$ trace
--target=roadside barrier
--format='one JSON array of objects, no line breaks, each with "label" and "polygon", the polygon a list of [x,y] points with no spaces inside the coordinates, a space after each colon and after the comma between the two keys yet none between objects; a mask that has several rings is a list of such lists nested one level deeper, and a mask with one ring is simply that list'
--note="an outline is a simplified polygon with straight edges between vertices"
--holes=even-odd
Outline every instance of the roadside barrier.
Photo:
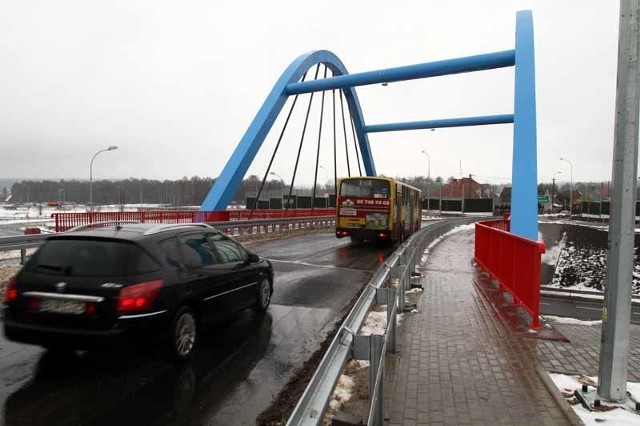
[{"label": "roadside barrier", "polygon": [[498,220],[484,221],[476,223],[475,236],[475,261],[495,279],[499,282],[500,286],[505,289],[512,295],[514,303],[523,307],[532,318],[532,328],[539,329],[541,256],[545,251],[544,243],[528,239],[508,232],[508,220]]},{"label": "roadside barrier", "polygon": [[335,209],[295,209],[285,210],[281,209],[265,210],[233,210],[200,212],[196,210],[153,210],[113,212],[54,213],[50,216],[55,220],[55,232],[63,232],[77,226],[100,222],[123,221],[132,221],[144,223],[175,223],[214,222],[235,221],[255,219],[275,219],[309,217],[328,216],[335,216]]},{"label": "roadside barrier", "polygon": [[[335,227],[335,216],[318,216],[275,219],[242,220],[236,221],[209,222],[208,224],[221,231],[233,237],[255,236],[256,235],[284,233],[295,230],[327,228],[331,228]],[[9,251],[20,251],[21,264],[24,264],[26,260],[27,249],[33,249],[38,247],[44,243],[46,239],[57,234],[28,234],[28,235],[5,237],[0,237],[0,252]],[[113,224],[118,223],[130,223],[136,221],[119,219],[103,222],[106,223]],[[97,226],[104,224],[101,222],[91,222]],[[156,222],[150,221],[150,223],[168,223],[166,222]]]},{"label": "roadside barrier", "polygon": [[[341,325],[301,398],[287,421],[287,426],[310,425],[318,425],[323,424],[325,414],[335,387],[347,361],[353,359],[370,361],[369,393],[367,425],[383,425],[385,417],[383,389],[385,354],[396,352],[396,336],[397,314],[405,312],[405,292],[410,289],[411,280],[427,246],[447,232],[458,226],[475,222],[480,218],[466,218],[464,219],[452,219],[433,223],[415,233],[400,246],[378,269]],[[369,312],[374,304],[387,305],[387,325],[384,335],[374,335],[362,336],[358,334]],[[397,288],[387,288],[383,286],[391,279],[398,279]]]}]

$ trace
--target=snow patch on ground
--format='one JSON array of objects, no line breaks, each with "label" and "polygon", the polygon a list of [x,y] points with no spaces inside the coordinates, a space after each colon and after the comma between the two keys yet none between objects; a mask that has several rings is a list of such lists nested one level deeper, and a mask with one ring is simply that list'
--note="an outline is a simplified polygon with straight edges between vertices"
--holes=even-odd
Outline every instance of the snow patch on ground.
[{"label": "snow patch on ground", "polygon": [[[572,405],[574,411],[585,425],[590,426],[600,425],[603,423],[615,425],[636,425],[640,424],[640,415],[632,411],[628,411],[627,405],[623,403],[617,404],[602,401],[602,406],[606,406],[611,411],[590,411],[575,401],[572,400],[570,395],[584,384],[591,386],[597,386],[598,377],[568,375],[553,373],[547,373],[553,381],[558,389],[562,392]],[[637,399],[640,395],[640,383],[627,382],[627,390]]]},{"label": "snow patch on ground", "polygon": [[465,225],[461,225],[456,227],[439,237],[433,240],[427,247],[423,253],[421,260],[422,263],[426,262],[430,250],[445,238],[455,233],[468,230],[475,230],[475,223]]},{"label": "snow patch on ground", "polygon": [[355,381],[349,376],[342,374],[339,379],[333,394],[329,405],[330,409],[334,411],[341,411],[346,403],[350,401],[353,395],[352,391],[355,386]]},{"label": "snow patch on ground", "polygon": [[368,315],[362,328],[359,334],[364,336],[373,335],[384,335],[386,330],[387,322],[387,312],[385,311],[377,312],[379,311],[371,311]]},{"label": "snow patch on ground", "polygon": [[545,315],[544,318],[549,320],[553,320],[554,322],[563,324],[572,325],[584,325],[586,326],[599,325],[603,322],[601,320],[589,321],[579,320],[574,318],[553,316],[549,315]]},{"label": "snow patch on ground", "polygon": [[[548,250],[543,254],[541,259],[542,263],[553,265],[557,265],[561,253],[564,248],[566,239],[566,233],[563,233],[562,239],[558,243],[557,245]],[[539,240],[542,241],[542,238],[539,237]]]}]

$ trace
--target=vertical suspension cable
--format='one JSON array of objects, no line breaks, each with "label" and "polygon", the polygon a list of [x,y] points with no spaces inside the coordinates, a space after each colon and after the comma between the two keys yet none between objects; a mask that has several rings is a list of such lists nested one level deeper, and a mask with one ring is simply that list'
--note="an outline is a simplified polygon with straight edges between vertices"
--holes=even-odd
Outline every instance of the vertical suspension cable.
[{"label": "vertical suspension cable", "polygon": [[347,138],[346,129],[346,122],[345,120],[344,109],[343,92],[344,91],[340,90],[340,101],[342,121],[343,133],[344,140],[345,146],[345,150],[348,176],[351,177],[350,168],[350,167]]},{"label": "vertical suspension cable", "polygon": [[[274,160],[287,127],[293,111],[297,102],[299,95],[295,95],[293,102],[289,111],[283,127],[278,139],[276,146],[272,155],[266,171],[253,204],[253,208],[252,208],[250,213],[249,220],[251,219],[264,186]],[[307,72],[302,76],[301,82],[304,82],[307,76]]]},{"label": "vertical suspension cable", "polygon": [[362,176],[362,171],[360,162],[360,158],[357,140],[355,131],[355,127],[353,118],[353,114],[351,110],[351,106],[348,101],[347,104],[349,112],[350,121],[352,132],[353,141],[356,154],[359,173],[360,176]]},{"label": "vertical suspension cable", "polygon": [[351,126],[354,145],[354,148],[356,153],[359,176],[362,176],[362,173],[361,164],[358,146],[355,132],[355,128],[353,120],[353,119],[350,115],[350,122]]},{"label": "vertical suspension cable", "polygon": [[336,124],[336,105],[335,88],[332,92],[333,100],[332,104],[333,108],[333,143],[334,177],[334,191],[336,202],[336,206],[338,198],[337,189],[337,147]]},{"label": "vertical suspension cable", "polygon": [[[313,99],[315,92],[312,92],[309,101],[304,124],[299,146],[299,147],[295,164],[287,201],[287,207],[285,211],[288,212],[290,202],[298,166],[301,152],[307,127],[308,123],[309,116],[312,104]],[[320,63],[317,63],[314,79],[317,80],[318,75],[320,66]]]},{"label": "vertical suspension cable", "polygon": [[[324,104],[325,100],[325,95],[326,91],[323,91],[322,94],[321,107],[320,118],[320,122],[318,135],[317,148],[316,160],[314,178],[311,209],[313,212],[315,205],[317,179],[319,163],[320,147],[321,139],[323,124]],[[325,65],[324,76],[325,80],[327,77],[328,67]]]}]

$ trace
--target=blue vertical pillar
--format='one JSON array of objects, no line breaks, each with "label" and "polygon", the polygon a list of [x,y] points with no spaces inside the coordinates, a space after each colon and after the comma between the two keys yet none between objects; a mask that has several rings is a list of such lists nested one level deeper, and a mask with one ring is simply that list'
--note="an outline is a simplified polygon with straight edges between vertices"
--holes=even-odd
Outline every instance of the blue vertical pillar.
[{"label": "blue vertical pillar", "polygon": [[513,156],[512,169],[511,228],[512,233],[534,240],[538,240],[537,181],[537,150],[534,44],[533,31],[533,21],[531,11],[518,11],[516,19],[515,88]]}]

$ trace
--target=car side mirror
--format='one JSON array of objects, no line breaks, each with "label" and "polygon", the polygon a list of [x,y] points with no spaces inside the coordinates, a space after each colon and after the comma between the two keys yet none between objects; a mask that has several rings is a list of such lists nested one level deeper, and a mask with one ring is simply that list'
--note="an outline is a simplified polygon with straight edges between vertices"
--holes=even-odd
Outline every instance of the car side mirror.
[{"label": "car side mirror", "polygon": [[259,262],[260,259],[259,256],[253,253],[249,253],[248,260],[247,258],[247,263],[254,263]]}]

